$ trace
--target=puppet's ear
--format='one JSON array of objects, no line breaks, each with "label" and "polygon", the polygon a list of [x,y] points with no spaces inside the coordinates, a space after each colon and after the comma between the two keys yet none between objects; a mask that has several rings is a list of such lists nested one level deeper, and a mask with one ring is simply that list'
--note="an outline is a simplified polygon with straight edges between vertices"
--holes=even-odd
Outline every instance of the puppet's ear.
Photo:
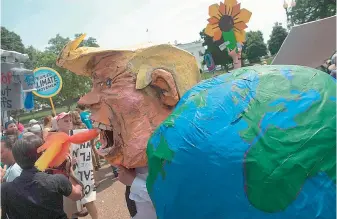
[{"label": "puppet's ear", "polygon": [[146,66],[142,66],[139,71],[137,75],[136,88],[138,89],[142,89],[148,86],[149,85],[151,85],[159,89],[160,93],[161,100],[165,105],[170,106],[175,106],[178,102],[180,98],[178,92],[177,85],[176,87],[175,81],[172,74],[169,72],[163,69],[156,69],[151,71],[147,71],[148,68]]}]

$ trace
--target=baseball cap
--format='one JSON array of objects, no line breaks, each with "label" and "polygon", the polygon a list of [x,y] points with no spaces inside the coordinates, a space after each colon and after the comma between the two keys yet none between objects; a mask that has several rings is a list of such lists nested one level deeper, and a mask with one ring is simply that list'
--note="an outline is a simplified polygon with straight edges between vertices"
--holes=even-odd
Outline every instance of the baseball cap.
[{"label": "baseball cap", "polygon": [[5,129],[7,129],[9,125],[13,123],[16,124],[14,120],[10,120],[11,121],[7,121],[5,124]]},{"label": "baseball cap", "polygon": [[37,120],[33,119],[32,118],[29,122],[30,125],[35,124],[39,123],[38,122]]},{"label": "baseball cap", "polygon": [[30,133],[31,132],[38,132],[42,131],[42,127],[38,124],[33,125],[31,128],[29,128]]},{"label": "baseball cap", "polygon": [[69,115],[69,113],[63,112],[59,114],[55,117],[56,122],[57,121],[63,118],[68,115]]}]

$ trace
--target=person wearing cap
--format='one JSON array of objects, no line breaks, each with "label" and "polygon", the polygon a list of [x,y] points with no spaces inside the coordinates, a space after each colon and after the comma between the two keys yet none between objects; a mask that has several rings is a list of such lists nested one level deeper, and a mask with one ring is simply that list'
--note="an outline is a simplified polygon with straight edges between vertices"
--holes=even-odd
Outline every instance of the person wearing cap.
[{"label": "person wearing cap", "polygon": [[[72,118],[70,113],[67,113],[63,112],[58,115],[57,115],[55,119],[57,124],[57,128],[58,132],[63,132],[70,135],[70,131],[74,129]],[[70,218],[72,214],[77,214],[78,216],[77,210],[76,203],[69,199],[65,198],[64,201],[64,209],[69,218]],[[97,219],[98,217],[98,212],[96,207],[93,201],[84,204],[88,211],[90,215],[93,219]],[[83,210],[81,213],[85,214],[84,213]]]},{"label": "person wearing cap", "polygon": [[43,129],[41,125],[39,124],[35,124],[31,126],[28,130],[30,132],[38,136],[43,139],[44,139],[43,133]]},{"label": "person wearing cap", "polygon": [[28,124],[29,124],[30,128],[31,127],[34,125],[39,123],[37,120],[33,119],[31,119]]},{"label": "person wearing cap", "polygon": [[16,122],[13,120],[11,120],[5,123],[6,136],[7,135],[18,135],[19,133],[19,132]]}]

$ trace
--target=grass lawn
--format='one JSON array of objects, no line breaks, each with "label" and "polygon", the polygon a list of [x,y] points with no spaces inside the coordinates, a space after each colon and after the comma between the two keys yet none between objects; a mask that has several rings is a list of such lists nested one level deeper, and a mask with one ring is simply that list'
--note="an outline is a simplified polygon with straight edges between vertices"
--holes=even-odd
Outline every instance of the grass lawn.
[{"label": "grass lawn", "polygon": [[218,75],[226,73],[223,71],[216,71],[213,73],[207,72],[201,73],[201,79],[204,80],[205,80]]},{"label": "grass lawn", "polygon": [[274,58],[274,56],[271,57],[270,56],[267,60],[266,58],[267,65],[270,65]]}]

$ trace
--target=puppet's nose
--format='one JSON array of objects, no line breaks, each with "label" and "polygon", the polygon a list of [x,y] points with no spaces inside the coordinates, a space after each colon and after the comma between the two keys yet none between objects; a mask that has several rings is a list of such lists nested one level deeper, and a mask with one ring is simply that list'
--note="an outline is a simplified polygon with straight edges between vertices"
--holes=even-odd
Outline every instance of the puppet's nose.
[{"label": "puppet's nose", "polygon": [[91,105],[98,104],[100,101],[100,96],[97,92],[91,91],[90,92],[81,97],[79,101],[78,100],[78,104],[83,105],[89,106]]}]

